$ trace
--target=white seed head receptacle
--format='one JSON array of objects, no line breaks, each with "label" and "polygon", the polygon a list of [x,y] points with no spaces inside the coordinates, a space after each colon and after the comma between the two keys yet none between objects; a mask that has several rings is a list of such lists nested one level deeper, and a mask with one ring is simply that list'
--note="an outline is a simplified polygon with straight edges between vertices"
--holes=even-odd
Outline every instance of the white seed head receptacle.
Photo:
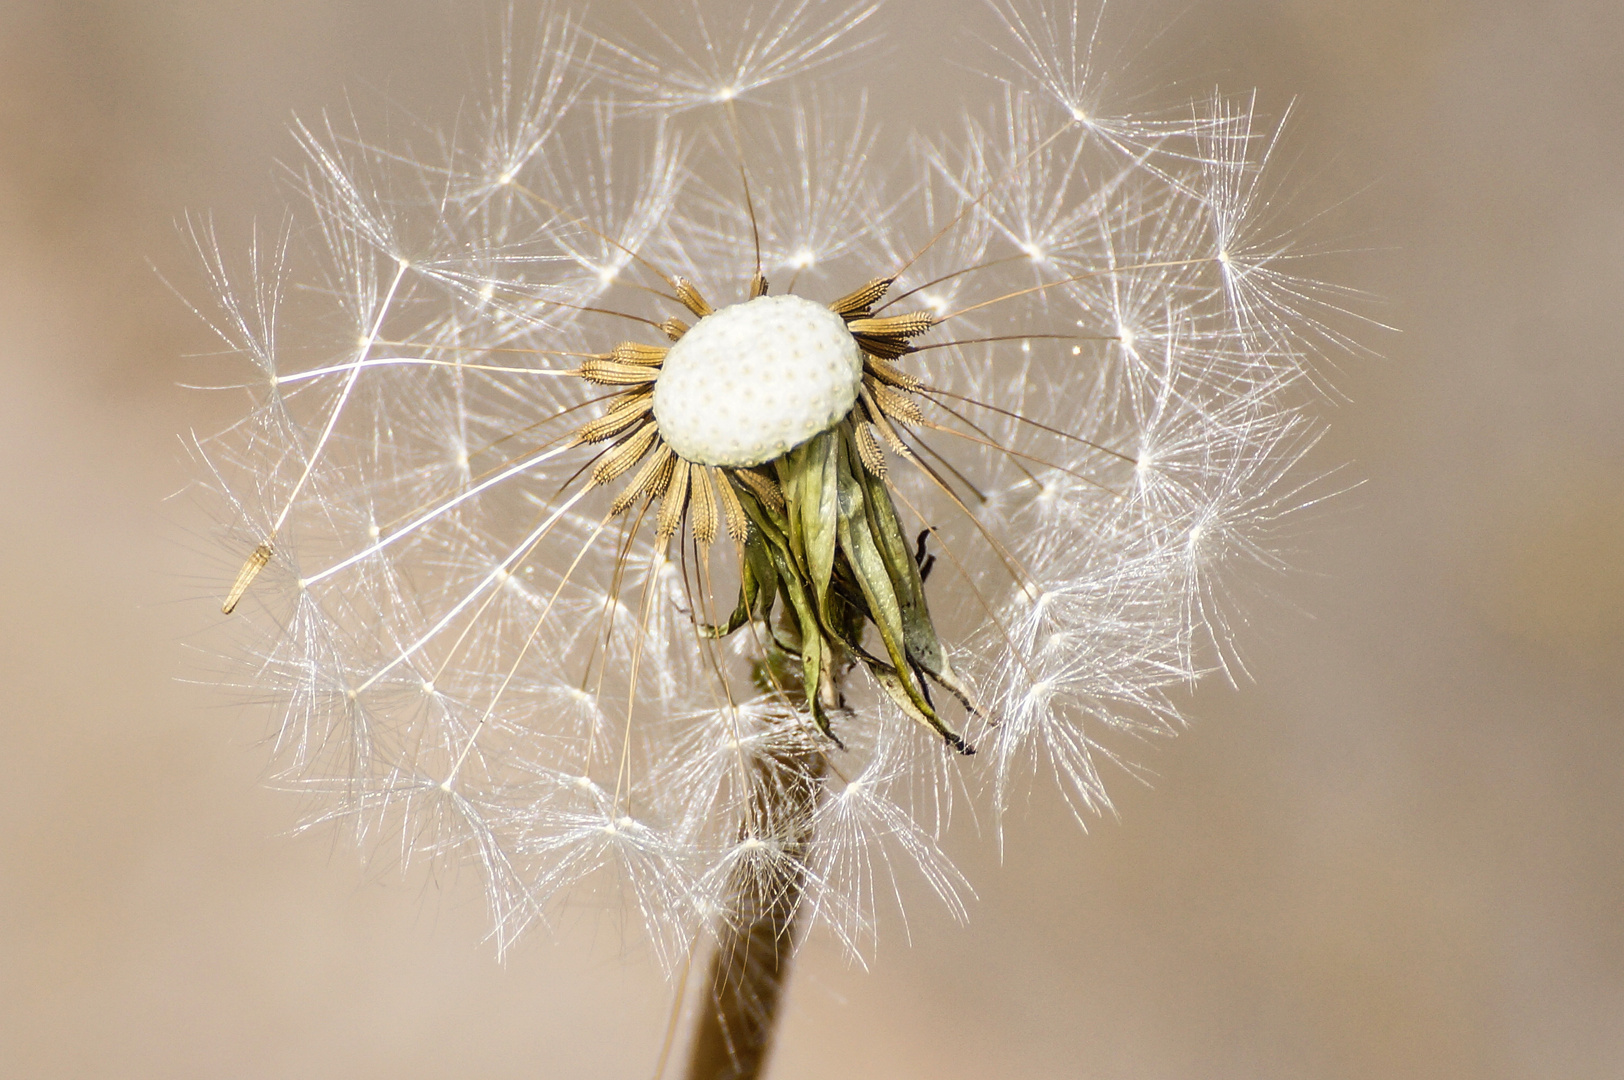
[{"label": "white seed head receptacle", "polygon": [[824,305],[793,295],[765,296],[723,308],[704,318],[671,347],[655,386],[653,409],[661,436],[681,458],[707,465],[740,467],[766,463],[832,426],[852,410],[863,375],[861,350],[841,317]]}]

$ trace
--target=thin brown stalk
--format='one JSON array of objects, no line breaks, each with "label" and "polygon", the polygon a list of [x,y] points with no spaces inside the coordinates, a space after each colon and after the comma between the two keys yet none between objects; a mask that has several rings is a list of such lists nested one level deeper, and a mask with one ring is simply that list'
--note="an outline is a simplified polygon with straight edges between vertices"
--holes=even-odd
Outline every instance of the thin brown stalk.
[{"label": "thin brown stalk", "polygon": [[[804,897],[806,856],[812,840],[812,820],[828,764],[819,746],[796,739],[774,740],[751,760],[753,794],[740,836],[741,843],[759,840],[771,857],[741,860],[729,882],[728,909],[722,917],[707,979],[701,986],[686,1080],[754,1080],[762,1075],[772,1047],[798,933]],[[831,680],[822,690],[827,708],[839,707],[839,694]]]}]

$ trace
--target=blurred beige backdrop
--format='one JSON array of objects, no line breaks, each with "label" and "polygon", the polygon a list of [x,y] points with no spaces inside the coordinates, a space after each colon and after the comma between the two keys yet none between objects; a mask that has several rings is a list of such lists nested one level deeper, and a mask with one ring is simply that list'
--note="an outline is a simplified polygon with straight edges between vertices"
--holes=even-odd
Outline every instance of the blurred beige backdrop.
[{"label": "blurred beige backdrop", "polygon": [[[1069,1077],[1185,1080],[1590,1077],[1624,1076],[1624,345],[1624,7],[1615,0],[1196,0],[1180,8],[1140,76],[1190,94],[1257,87],[1267,112],[1297,103],[1284,156],[1306,207],[1331,207],[1312,229],[1346,250],[1326,267],[1382,299],[1371,311],[1403,332],[1369,336],[1385,359],[1343,364],[1333,430],[1315,460],[1367,481],[1306,530],[1280,602],[1244,631],[1256,685],[1202,690],[1188,735],[1144,750],[1154,787],[1116,783],[1121,817],[1082,834],[1041,794],[1013,826],[1002,867],[993,843],[964,829],[953,847],[981,895],[965,928],[919,896],[907,936],[894,924],[867,973],[816,947],[799,969],[775,1077]],[[286,838],[295,807],[258,784],[260,730],[207,688],[185,684],[185,647],[207,620],[206,525],[166,497],[188,479],[177,434],[221,426],[242,406],[236,397],[182,390],[213,343],[148,265],[194,293],[204,288],[174,225],[183,211],[214,209],[228,238],[284,204],[273,159],[293,156],[288,119],[356,98],[446,116],[484,68],[486,25],[452,0],[4,0],[0,19],[0,763],[0,1075],[20,1077],[642,1077],[651,1074],[669,993],[644,956],[622,954],[606,918],[528,939],[504,968],[493,961],[473,880],[383,885],[323,837]],[[972,0],[894,0],[886,14],[916,42],[881,93],[900,115],[933,129],[963,72],[930,61],[986,17]]]}]

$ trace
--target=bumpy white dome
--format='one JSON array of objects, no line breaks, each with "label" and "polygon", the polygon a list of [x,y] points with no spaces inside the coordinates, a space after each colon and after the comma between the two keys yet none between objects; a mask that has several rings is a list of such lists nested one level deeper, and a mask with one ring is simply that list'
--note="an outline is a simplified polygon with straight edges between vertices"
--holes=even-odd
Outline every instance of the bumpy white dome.
[{"label": "bumpy white dome", "polygon": [[683,459],[714,466],[746,466],[766,463],[834,425],[850,411],[858,394],[863,369],[860,349],[840,316],[821,304],[793,295],[765,296],[721,309],[702,319],[672,346],[655,384],[653,408],[661,436]]}]

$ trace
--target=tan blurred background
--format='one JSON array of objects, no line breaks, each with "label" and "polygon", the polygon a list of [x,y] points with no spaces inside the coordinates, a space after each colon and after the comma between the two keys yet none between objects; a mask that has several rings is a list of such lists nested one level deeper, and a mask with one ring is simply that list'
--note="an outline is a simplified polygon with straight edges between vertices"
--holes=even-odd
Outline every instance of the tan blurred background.
[{"label": "tan blurred background", "polygon": [[[1305,208],[1331,207],[1312,232],[1346,250],[1324,268],[1383,299],[1368,310],[1404,331],[1368,335],[1384,359],[1344,363],[1323,467],[1346,461],[1365,483],[1305,531],[1280,602],[1244,631],[1256,685],[1202,690],[1186,737],[1144,749],[1154,788],[1116,783],[1121,818],[1081,834],[1045,795],[1014,823],[1002,867],[993,843],[964,829],[953,848],[981,894],[964,929],[918,896],[908,945],[894,922],[867,974],[814,947],[799,970],[775,1077],[1468,1078],[1624,1077],[1624,345],[1624,7],[1615,0],[1198,0],[1185,6],[1136,74],[1190,92],[1258,87],[1265,110],[1297,104],[1284,156]],[[584,918],[556,942],[534,935],[503,968],[493,961],[473,880],[383,885],[323,837],[286,838],[295,807],[258,786],[258,727],[185,676],[187,643],[208,620],[199,567],[207,531],[188,505],[162,501],[188,479],[177,434],[221,426],[242,403],[182,388],[213,344],[148,264],[195,294],[204,287],[174,226],[184,210],[214,210],[228,239],[285,202],[273,159],[293,157],[288,119],[353,99],[364,120],[379,102],[446,117],[484,66],[486,36],[453,0],[3,0],[0,30],[0,764],[0,1077],[644,1077],[651,1072],[669,993],[642,955],[623,956],[607,922]],[[985,25],[979,4],[895,0],[887,16],[916,42],[881,93],[894,113],[933,127],[964,73],[932,61],[955,28]]]}]

